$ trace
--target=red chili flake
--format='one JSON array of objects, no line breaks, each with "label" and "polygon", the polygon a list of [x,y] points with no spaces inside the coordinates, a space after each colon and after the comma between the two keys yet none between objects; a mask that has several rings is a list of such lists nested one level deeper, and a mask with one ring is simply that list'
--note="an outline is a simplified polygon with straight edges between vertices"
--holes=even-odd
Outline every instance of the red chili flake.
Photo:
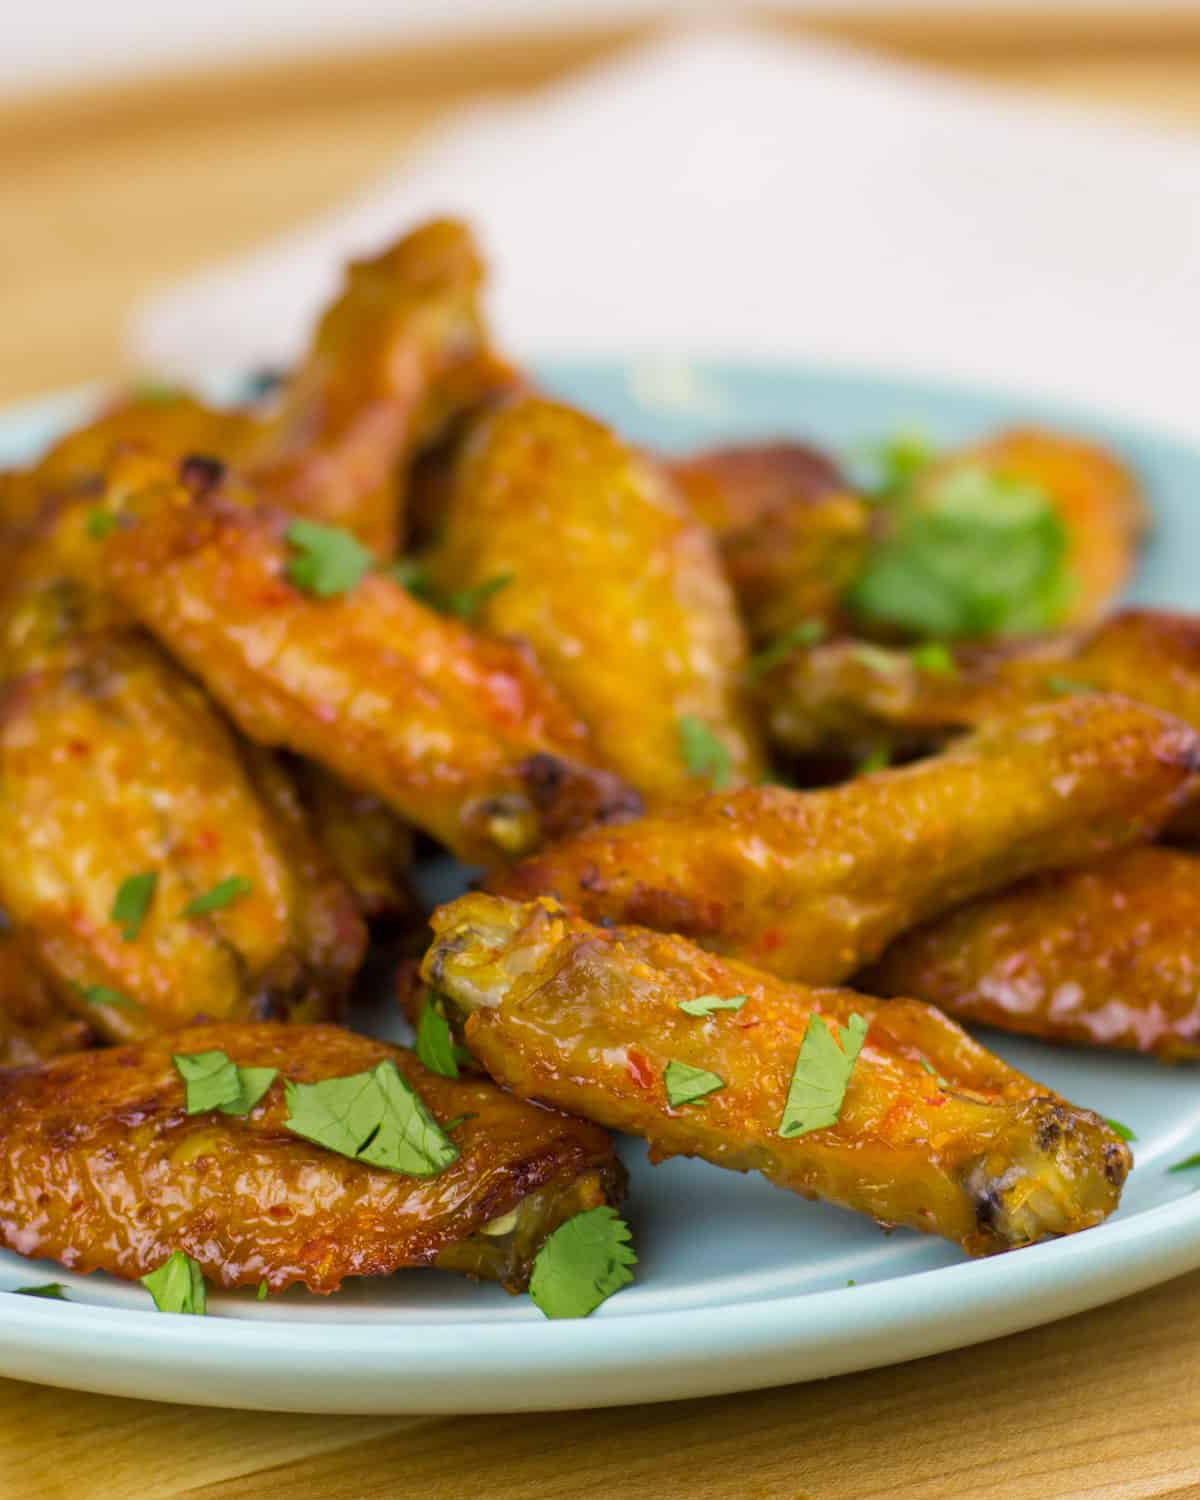
[{"label": "red chili flake", "polygon": [[85,741],[77,739],[72,739],[68,741],[68,747],[70,754],[76,757],[86,757],[90,752],[90,745]]},{"label": "red chili flake", "polygon": [[760,1020],[755,1018],[751,1018],[744,1020],[735,1020],[734,1025],[739,1029],[747,1030],[752,1029],[760,1024]]},{"label": "red chili flake", "polygon": [[200,830],[195,839],[195,845],[198,852],[211,853],[219,846],[219,835],[214,829]]},{"label": "red chili flake", "polygon": [[634,1048],[628,1048],[627,1053],[627,1067],[632,1080],[641,1088],[651,1088],[654,1084],[654,1073],[647,1058]]},{"label": "red chili flake", "polygon": [[762,936],[759,945],[762,951],[769,952],[774,950],[781,946],[786,940],[785,936],[779,929],[773,928],[767,930]]}]

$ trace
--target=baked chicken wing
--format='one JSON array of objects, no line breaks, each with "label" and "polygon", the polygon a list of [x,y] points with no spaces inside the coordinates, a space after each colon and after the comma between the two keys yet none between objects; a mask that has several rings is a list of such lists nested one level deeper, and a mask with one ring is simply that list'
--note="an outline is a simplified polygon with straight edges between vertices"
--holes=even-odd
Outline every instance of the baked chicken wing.
[{"label": "baked chicken wing", "polygon": [[[433,1265],[523,1288],[540,1244],[565,1218],[621,1196],[625,1176],[601,1128],[517,1101],[482,1079],[450,1080],[425,1071],[410,1052],[334,1028],[261,1024],[198,1026],[130,1046],[74,1056],[0,1077],[0,1241],[22,1255],[53,1258],[76,1272],[102,1270],[132,1280],[155,1270],[176,1249],[189,1254],[212,1285],[230,1289],[264,1282],[272,1292],[298,1283],[317,1293],[334,1292],[346,1276],[386,1276],[401,1267]],[[458,1158],[432,1177],[402,1175],[311,1143],[288,1130],[284,1080],[304,1085],[358,1074],[390,1061],[457,1148]],[[277,1068],[279,1075],[249,1114],[185,1113],[185,1087],[172,1057],[217,1051],[241,1067]]]},{"label": "baked chicken wing", "polygon": [[718,540],[723,562],[754,644],[763,646],[803,626],[817,624],[830,628],[843,621],[842,598],[864,564],[872,535],[871,506],[851,491],[833,461],[816,449],[799,443],[777,443],[711,450],[672,463],[669,470],[697,515]]},{"label": "baked chicken wing", "polygon": [[73,1015],[62,1003],[47,980],[11,931],[0,932],[0,1069],[25,1066],[63,1053],[79,1051],[94,1044],[97,1037],[85,1021]]},{"label": "baked chicken wing", "polygon": [[1190,790],[1200,762],[1200,738],[1183,724],[1125,699],[1089,695],[1043,706],[986,725],[935,758],[821,791],[796,792],[769,785],[709,796],[618,827],[586,831],[493,878],[491,890],[520,898],[551,894],[589,919],[631,922],[686,935],[702,945],[778,974],[812,983],[837,983],[874,958],[901,932],[951,907],[1044,869],[1071,867],[1154,834]]},{"label": "baked chicken wing", "polygon": [[[472,894],[434,914],[435,940],[422,968],[426,978],[465,1019],[465,1038],[491,1075],[517,1094],[647,1138],[655,1158],[694,1155],[726,1168],[761,1171],[775,1185],[955,1241],[972,1255],[1006,1250],[1095,1225],[1115,1209],[1131,1161],[1128,1149],[1099,1116],[1073,1107],[988,1054],[934,1008],[913,1002],[879,1002],[847,991],[806,989],[702,952],[681,938],[633,928],[593,928],[548,900],[523,904]],[[854,1015],[868,1024],[839,1106],[795,1133],[783,1123],[794,1094],[793,1072],[812,1024],[822,1029],[835,1062],[846,1051],[825,1028],[848,1027]],[[680,1069],[704,1076],[698,1103],[672,1093],[672,1075]],[[698,1016],[682,1010],[702,997],[741,1001],[740,1008]]]},{"label": "baked chicken wing", "polygon": [[974,901],[897,940],[856,982],[882,995],[917,995],[959,1018],[1053,1041],[1083,1043],[1156,1054],[1170,1060],[1200,1056],[1200,971],[1195,934],[1200,927],[1200,856],[1156,846],[1121,851],[1083,869],[1038,876],[999,894]]},{"label": "baked chicken wing", "polygon": [[610,772],[598,767],[585,731],[525,652],[477,635],[462,623],[436,613],[384,573],[369,571],[347,589],[322,598],[291,580],[288,517],[226,498],[225,487],[191,490],[164,471],[130,500],[119,527],[104,542],[108,578],[121,602],[203,683],[250,739],[314,759],[352,785],[376,794],[400,816],[437,837],[466,859],[487,862],[528,851],[542,838],[637,808],[637,798]]},{"label": "baked chicken wing", "polygon": [[[529,642],[551,680],[581,714],[604,760],[647,796],[659,799],[689,794],[712,785],[759,779],[764,765],[743,697],[744,639],[712,540],[692,516],[663,472],[596,421],[566,406],[527,395],[506,404],[482,421],[467,443],[446,509],[443,539],[430,562],[435,580],[448,595],[470,590],[478,599],[474,617],[488,634]],[[704,743],[704,753],[689,755],[689,727]]]}]

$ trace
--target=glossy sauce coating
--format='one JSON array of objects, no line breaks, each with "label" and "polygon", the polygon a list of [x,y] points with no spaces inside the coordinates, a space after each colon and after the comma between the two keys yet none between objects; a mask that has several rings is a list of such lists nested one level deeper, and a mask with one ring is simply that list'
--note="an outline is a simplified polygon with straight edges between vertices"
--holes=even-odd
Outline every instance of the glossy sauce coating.
[{"label": "glossy sauce coating", "polygon": [[778,442],[716,449],[673,461],[668,468],[698,517],[717,539],[723,562],[753,641],[761,646],[810,621],[831,628],[843,621],[842,597],[865,563],[873,530],[870,505],[851,491],[834,462],[819,450],[799,443]]},{"label": "glossy sauce coating", "polygon": [[12,931],[0,932],[0,1069],[28,1065],[63,1053],[80,1051],[96,1043],[96,1035],[85,1021],[72,1015],[59,998]]},{"label": "glossy sauce coating", "polygon": [[[197,1027],[130,1046],[65,1058],[43,1066],[0,1075],[0,1240],[23,1255],[53,1258],[75,1271],[103,1270],[129,1279],[144,1276],[178,1248],[195,1258],[209,1283],[226,1288],[266,1283],[273,1292],[299,1282],[314,1292],[332,1293],[346,1276],[384,1276],[403,1266],[449,1263],[477,1274],[498,1273],[514,1290],[528,1279],[530,1247],[572,1212],[620,1197],[624,1176],[603,1130],[514,1100],[485,1080],[448,1080],[425,1071],[410,1052],[330,1027],[259,1024]],[[460,1158],[435,1177],[419,1179],[364,1165],[287,1132],[284,1078],[307,1083],[360,1073],[390,1058],[439,1124],[469,1115],[451,1134]],[[171,1055],[221,1050],[241,1066],[276,1067],[281,1075],[248,1116],[184,1112],[185,1093]],[[539,1232],[521,1237],[521,1253],[511,1256],[479,1232],[533,1197]]]},{"label": "glossy sauce coating", "polygon": [[527,654],[510,645],[479,636],[458,621],[435,613],[384,573],[368,572],[350,592],[324,599],[299,590],[288,580],[287,516],[226,501],[219,489],[194,495],[167,475],[147,486],[104,546],[107,575],[120,599],[206,687],[250,739],[311,758],[387,803],[400,816],[431,833],[467,860],[490,862],[528,850],[544,838],[638,806],[636,797],[612,774],[598,767],[585,731]]},{"label": "glossy sauce coating", "polygon": [[[1128,1149],[1096,1114],[1069,1105],[986,1052],[936,1009],[913,1002],[880,1002],[851,992],[791,986],[739,963],[714,958],[680,938],[632,928],[595,929],[547,900],[523,905],[471,894],[439,910],[433,918],[436,938],[423,966],[424,977],[466,1015],[465,1038],[491,1075],[522,1097],[543,1101],[648,1139],[655,1159],[683,1153],[739,1171],[758,1170],[778,1186],[959,1242],[970,1254],[985,1254],[1093,1226],[1114,1209],[1131,1162]],[[813,1013],[844,1026],[856,1012],[870,1023],[835,1124],[787,1139],[778,1135],[792,1071]],[[670,1105],[663,1074],[672,1060],[717,1074],[724,1084],[698,1104]],[[747,997],[741,1009],[697,1019],[679,1010],[679,1003],[702,995]]]},{"label": "glossy sauce coating", "polygon": [[549,893],[590,919],[630,922],[687,935],[707,948],[808,983],[838,983],[878,955],[900,932],[970,898],[1040,871],[1085,863],[1112,849],[1153,836],[1189,792],[1200,760],[1200,738],[1181,723],[1122,699],[1086,695],[1035,708],[986,725],[935,758],[819,792],[795,792],[769,785],[711,796],[617,827],[587,831],[493,878],[488,889],[520,899]]},{"label": "glossy sauce coating", "polygon": [[1153,1053],[1169,1060],[1200,1057],[1200,855],[1149,846],[1121,851],[1081,870],[1044,875],[967,905],[900,938],[857,982],[877,993],[920,996],[965,1021],[986,1024],[1044,1039]]},{"label": "glossy sauce coating", "polygon": [[444,539],[431,558],[434,575],[445,592],[479,588],[500,577],[511,580],[481,601],[474,619],[489,634],[529,642],[548,676],[582,716],[604,761],[652,800],[688,795],[710,784],[688,767],[679,722],[687,715],[705,724],[728,756],[728,784],[757,780],[764,767],[756,733],[743,700],[744,638],[714,545],[662,471],[603,425],[574,409],[533,396],[522,396],[485,418],[467,442],[445,511]]}]

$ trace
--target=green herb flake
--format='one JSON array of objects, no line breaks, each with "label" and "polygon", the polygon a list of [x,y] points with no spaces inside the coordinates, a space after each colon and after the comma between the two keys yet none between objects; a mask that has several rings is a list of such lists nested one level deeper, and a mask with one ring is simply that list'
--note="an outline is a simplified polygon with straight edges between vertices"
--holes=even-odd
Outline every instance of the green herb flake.
[{"label": "green herb flake", "polygon": [[140,1009],[137,1002],[119,991],[99,984],[85,985],[76,983],[72,986],[88,1005],[105,1005],[119,1008]]},{"label": "green herb flake", "polygon": [[474,587],[452,592],[445,599],[445,610],[468,623],[475,618],[484,604],[498,592],[514,582],[516,575],[512,572],[502,572],[486,580]]},{"label": "green herb flake", "polygon": [[856,767],[857,774],[862,775],[871,774],[886,769],[891,765],[891,749],[885,745],[877,745],[859,760]]},{"label": "green herb flake", "polygon": [[89,538],[96,540],[102,540],[110,535],[117,526],[117,517],[110,512],[98,508],[90,511],[87,518],[86,531]]},{"label": "green herb flake", "polygon": [[155,871],[146,871],[127,877],[121,884],[114,899],[110,915],[113,922],[121,926],[124,942],[132,942],[137,938],[153,900],[159,877]]},{"label": "green herb flake", "polygon": [[286,576],[296,587],[319,598],[328,598],[344,594],[354,589],[374,562],[372,554],[349,531],[303,519],[295,519],[288,527],[285,538],[298,552],[286,564]]},{"label": "green herb flake", "polygon": [[739,1011],[749,998],[745,995],[723,998],[712,995],[703,995],[694,998],[678,1002],[678,1008],[687,1015],[695,1017],[707,1017],[718,1011]]},{"label": "green herb flake", "polygon": [[922,1068],[933,1077],[936,1083],[941,1087],[947,1087],[947,1080],[941,1075],[940,1075],[926,1057],[921,1056],[918,1060]]},{"label": "green herb flake", "polygon": [[746,665],[745,676],[752,681],[758,680],[797,651],[818,644],[827,633],[824,623],[818,619],[808,619],[797,624],[750,658]]},{"label": "green herb flake", "polygon": [[1055,696],[1071,696],[1087,694],[1095,690],[1088,684],[1065,676],[1051,675],[1043,679],[1045,690]]},{"label": "green herb flake", "polygon": [[732,765],[730,751],[707,724],[696,715],[682,715],[677,721],[681,750],[686,767],[691,776],[707,778],[713,790],[722,790],[730,781]]},{"label": "green herb flake", "polygon": [[419,1061],[430,1071],[446,1078],[457,1078],[459,1074],[457,1057],[448,1022],[432,996],[428,992],[418,1021],[415,1050]]},{"label": "green herb flake", "polygon": [[837,1123],[851,1075],[868,1030],[868,1023],[859,1013],[852,1014],[846,1027],[836,1027],[839,1039],[823,1016],[813,1012],[809,1019],[795,1064],[778,1133],[782,1137],[790,1139]]},{"label": "green herb flake", "polygon": [[1136,1133],[1129,1127],[1121,1122],[1107,1117],[1104,1121],[1109,1127],[1123,1142],[1134,1142],[1137,1138]]},{"label": "green herb flake", "polygon": [[600,1206],[576,1215],[551,1233],[535,1258],[530,1281],[531,1300],[547,1318],[585,1318],[606,1299],[634,1280],[630,1268],[638,1261],[630,1242],[630,1229],[611,1207]]},{"label": "green herb flake", "polygon": [[884,676],[894,676],[904,670],[905,657],[900,653],[865,642],[856,642],[851,649],[851,653],[855,660],[872,672]]},{"label": "green herb flake", "polygon": [[934,676],[956,677],[958,669],[955,660],[947,646],[941,642],[931,641],[913,647],[909,652],[910,660],[918,670]]},{"label": "green herb flake", "polygon": [[976,464],[951,470],[927,493],[898,508],[893,532],[876,547],[845,598],[850,609],[865,626],[898,629],[939,640],[1005,634],[1035,633],[1059,624],[1074,588],[1067,566],[1067,534],[1063,521],[1041,488]]},{"label": "green herb flake", "polygon": [[478,1117],[477,1113],[473,1112],[469,1112],[455,1117],[450,1120],[443,1123],[441,1127],[444,1133],[448,1134],[470,1120]]},{"label": "green herb flake", "polygon": [[365,1073],[308,1084],[287,1082],[288,1130],[325,1148],[366,1163],[409,1176],[428,1177],[436,1175],[456,1161],[459,1154],[415,1092],[401,1076],[394,1063],[388,1059]]},{"label": "green herb flake", "polygon": [[1173,1173],[1192,1170],[1200,1167],[1200,1152],[1189,1156],[1167,1167],[1166,1169],[1168,1173]]},{"label": "green herb flake", "polygon": [[244,1115],[254,1108],[267,1092],[278,1073],[278,1069],[267,1067],[243,1068],[236,1064],[221,1049],[197,1054],[173,1055],[173,1062],[185,1084],[186,1098],[185,1111],[189,1115],[216,1109],[228,1115]]},{"label": "green herb flake", "polygon": [[182,917],[195,917],[209,914],[223,909],[250,894],[253,889],[252,882],[247,878],[235,875],[224,879],[205,892],[192,899],[183,909],[181,913]]},{"label": "green herb flake", "polygon": [[21,1287],[14,1289],[14,1294],[57,1300],[67,1301],[66,1290],[63,1284],[56,1282],[51,1282],[45,1284]]},{"label": "green herb flake", "polygon": [[386,575],[403,588],[415,598],[429,602],[436,602],[437,593],[428,568],[425,564],[414,558],[402,558],[390,565],[386,570]]},{"label": "green herb flake", "polygon": [[157,378],[148,376],[140,379],[132,386],[130,394],[135,401],[146,404],[161,405],[171,404],[181,399],[183,394],[180,388]]},{"label": "green herb flake", "polygon": [[206,1311],[206,1287],[198,1263],[184,1252],[176,1249],[158,1269],[139,1279],[150,1293],[158,1312],[197,1315],[204,1315]]},{"label": "green herb flake", "polygon": [[256,1296],[256,1300],[261,1301],[266,1300],[269,1292],[268,1281],[263,1277],[258,1285]]},{"label": "green herb flake", "polygon": [[669,1105],[674,1108],[693,1102],[725,1087],[725,1081],[714,1073],[671,1059],[664,1070],[663,1079]]}]

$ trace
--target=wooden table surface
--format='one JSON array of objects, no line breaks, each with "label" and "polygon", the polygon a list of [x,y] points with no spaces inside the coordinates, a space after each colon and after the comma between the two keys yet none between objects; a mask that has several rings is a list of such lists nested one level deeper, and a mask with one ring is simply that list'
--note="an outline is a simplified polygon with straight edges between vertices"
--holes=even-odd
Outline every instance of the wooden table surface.
[{"label": "wooden table surface", "polygon": [[[6,1500],[219,1500],[261,1492],[277,1500],[367,1500],[606,1496],[738,1500],[1119,1500],[1200,1495],[1200,1273],[1095,1312],[1002,1341],[878,1372],[731,1398],[588,1413],[470,1419],[440,1418],[335,1418],[241,1413],[140,1403],[0,1381],[0,1495]],[[135,295],[328,207],[402,154],[431,122],[482,92],[520,92],[610,52],[636,35],[628,30],[400,50],[189,77],[0,105],[0,399],[12,398],[120,370],[120,327]],[[1200,126],[1200,15],[1055,16],[1051,7],[1020,21],[926,15],[805,23],[953,70],[1175,124]]]}]

